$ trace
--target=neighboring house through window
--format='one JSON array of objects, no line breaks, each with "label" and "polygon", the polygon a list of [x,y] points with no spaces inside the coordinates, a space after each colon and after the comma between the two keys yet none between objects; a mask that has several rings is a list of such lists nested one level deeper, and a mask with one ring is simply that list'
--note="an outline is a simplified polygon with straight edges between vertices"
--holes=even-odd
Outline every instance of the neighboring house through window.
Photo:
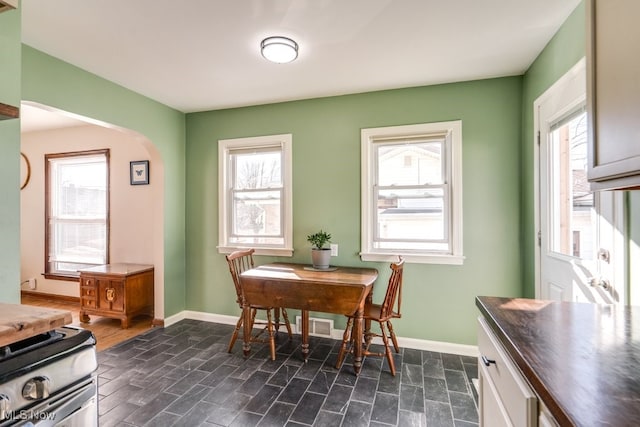
[{"label": "neighboring house through window", "polygon": [[462,128],[461,121],[446,122],[365,129],[361,130],[362,166],[362,239],[361,258],[366,261],[394,261],[399,254],[409,262],[422,263],[463,264],[462,241]]},{"label": "neighboring house through window", "polygon": [[292,239],[292,134],[277,135],[223,140],[218,141],[219,155],[219,252],[227,253],[240,248],[255,248],[257,254],[291,256],[293,252]]},{"label": "neighboring house through window", "polygon": [[55,279],[78,278],[78,270],[108,263],[109,245],[109,149],[45,155],[46,181],[45,203],[46,207],[45,238],[45,277]]}]

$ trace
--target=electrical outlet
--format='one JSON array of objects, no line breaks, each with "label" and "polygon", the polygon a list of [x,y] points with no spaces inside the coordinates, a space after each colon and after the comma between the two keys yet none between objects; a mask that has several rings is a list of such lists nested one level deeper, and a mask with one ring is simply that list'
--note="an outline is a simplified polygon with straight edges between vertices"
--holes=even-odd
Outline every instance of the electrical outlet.
[{"label": "electrical outlet", "polygon": [[28,279],[28,284],[30,289],[36,289],[36,278],[32,278]]},{"label": "electrical outlet", "polygon": [[331,256],[338,256],[338,244],[330,244],[331,254]]}]

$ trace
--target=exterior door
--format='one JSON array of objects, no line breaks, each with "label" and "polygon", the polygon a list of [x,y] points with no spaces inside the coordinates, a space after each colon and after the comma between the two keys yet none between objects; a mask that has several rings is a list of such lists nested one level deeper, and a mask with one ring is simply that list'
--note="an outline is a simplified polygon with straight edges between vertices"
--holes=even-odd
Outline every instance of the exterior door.
[{"label": "exterior door", "polygon": [[539,138],[538,174],[539,268],[536,292],[536,297],[550,300],[602,303],[620,303],[625,301],[623,283],[616,271],[616,263],[624,259],[620,249],[622,217],[622,197],[611,192],[590,192],[587,180],[587,118],[585,108],[586,79],[584,62],[580,62],[536,101],[537,127]]}]

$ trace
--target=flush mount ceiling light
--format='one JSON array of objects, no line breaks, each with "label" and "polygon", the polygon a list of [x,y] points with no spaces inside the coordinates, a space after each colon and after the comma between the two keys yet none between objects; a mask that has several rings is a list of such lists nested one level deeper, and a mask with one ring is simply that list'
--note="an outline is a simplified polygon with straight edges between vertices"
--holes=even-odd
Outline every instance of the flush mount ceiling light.
[{"label": "flush mount ceiling light", "polygon": [[298,55],[298,46],[296,42],[286,37],[278,36],[265,38],[261,43],[261,52],[263,57],[272,62],[277,63],[289,63],[296,59]]}]

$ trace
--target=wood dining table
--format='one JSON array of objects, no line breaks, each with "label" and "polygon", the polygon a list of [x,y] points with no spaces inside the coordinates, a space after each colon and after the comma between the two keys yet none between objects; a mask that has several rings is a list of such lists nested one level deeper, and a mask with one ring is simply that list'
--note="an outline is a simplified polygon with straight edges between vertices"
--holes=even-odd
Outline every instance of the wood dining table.
[{"label": "wood dining table", "polygon": [[244,338],[243,351],[246,357],[250,352],[251,321],[251,305],[300,309],[302,317],[302,355],[305,363],[309,353],[309,311],[332,313],[344,315],[355,315],[353,331],[354,337],[354,372],[358,375],[362,365],[363,323],[363,315],[365,303],[372,295],[373,285],[378,275],[377,269],[350,267],[335,267],[325,270],[313,269],[310,265],[287,263],[273,263],[259,266],[242,273],[240,277],[243,293]]}]

